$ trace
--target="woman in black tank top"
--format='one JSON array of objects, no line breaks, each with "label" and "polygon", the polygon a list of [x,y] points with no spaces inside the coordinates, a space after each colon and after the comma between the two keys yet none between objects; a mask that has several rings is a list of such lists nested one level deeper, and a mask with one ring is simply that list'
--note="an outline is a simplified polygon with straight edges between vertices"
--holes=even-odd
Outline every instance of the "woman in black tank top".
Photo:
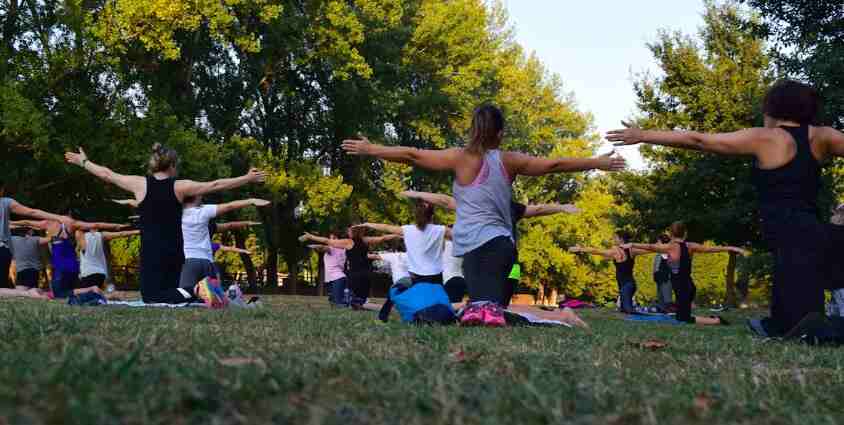
[{"label": "woman in black tank top", "polygon": [[635,313],[635,308],[633,299],[637,290],[637,286],[634,275],[635,261],[635,256],[648,253],[648,251],[632,248],[622,248],[630,241],[630,236],[627,232],[619,231],[614,235],[614,241],[616,245],[608,250],[575,246],[568,250],[573,253],[585,253],[600,256],[612,260],[615,267],[618,288],[620,300],[620,311],[627,314]]},{"label": "woman in black tank top", "polygon": [[607,138],[620,146],[648,143],[678,148],[705,151],[725,155],[746,156],[755,158],[753,182],[759,193],[759,207],[763,236],[774,257],[775,264],[770,318],[751,321],[750,326],[755,333],[765,336],[782,336],[810,313],[822,313],[824,309],[824,289],[844,288],[844,275],[833,272],[841,261],[835,256],[844,242],[844,232],[820,220],[817,199],[821,183],[820,164],[834,157],[844,157],[844,134],[832,128],[813,126],[820,109],[820,99],[812,87],[793,81],[779,81],[768,91],[764,103],[765,126],[726,134],[706,134],[695,132],[649,131],[631,128],[609,132]]},{"label": "woman in black tank top", "polygon": [[267,174],[254,169],[242,177],[217,180],[212,182],[198,182],[187,180],[177,180],[178,153],[157,143],[153,147],[147,176],[122,175],[90,161],[80,147],[79,153],[69,152],[65,154],[67,162],[80,166],[92,174],[133,194],[139,208],[141,231],[141,294],[144,302],[177,304],[189,301],[195,296],[190,291],[178,288],[180,273],[184,260],[181,224],[183,198],[234,189],[250,183],[262,182]]},{"label": "woman in black tank top", "polygon": [[368,257],[369,247],[402,238],[400,235],[387,235],[379,237],[365,237],[365,228],[358,226],[353,226],[348,229],[348,239],[331,239],[308,233],[304,234],[298,239],[302,242],[313,242],[319,245],[313,247],[329,247],[346,250],[346,272],[348,284],[352,296],[351,306],[355,308],[362,307],[369,295],[370,285],[371,262]]},{"label": "woman in black tank top", "polygon": [[724,325],[728,323],[719,317],[696,317],[691,315],[692,307],[696,294],[696,289],[692,277],[692,254],[733,253],[746,256],[748,252],[740,248],[729,246],[707,246],[695,243],[686,242],[687,233],[685,224],[679,221],[672,224],[670,228],[671,239],[670,243],[646,244],[633,243],[629,246],[636,249],[668,255],[671,272],[671,281],[675,294],[678,309],[676,319],[680,322],[703,325]]}]

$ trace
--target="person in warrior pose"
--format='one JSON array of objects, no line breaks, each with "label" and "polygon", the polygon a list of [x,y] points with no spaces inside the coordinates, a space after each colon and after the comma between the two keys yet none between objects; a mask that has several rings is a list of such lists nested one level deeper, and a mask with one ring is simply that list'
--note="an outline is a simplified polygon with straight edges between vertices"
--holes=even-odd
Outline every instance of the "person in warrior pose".
[{"label": "person in warrior pose", "polygon": [[667,244],[642,244],[634,243],[621,246],[625,249],[648,251],[668,255],[671,269],[671,280],[678,306],[676,317],[678,321],[692,324],[711,325],[728,324],[721,317],[696,317],[691,314],[693,304],[696,294],[696,287],[691,276],[692,270],[692,259],[695,254],[706,254],[727,252],[746,256],[750,254],[746,251],[737,247],[708,246],[686,241],[686,225],[682,222],[674,222],[670,229],[672,240]]},{"label": "person in warrior pose", "polygon": [[506,281],[516,259],[511,213],[512,183],[518,175],[538,176],[552,173],[582,171],[597,169],[616,171],[626,168],[625,161],[610,154],[585,159],[565,158],[545,159],[500,149],[504,135],[505,124],[502,112],[496,106],[485,104],[474,110],[469,140],[466,147],[441,150],[426,150],[400,146],[384,146],[371,143],[367,139],[343,141],[343,149],[350,155],[374,157],[436,171],[449,171],[454,173],[454,196],[457,202],[457,219],[453,229],[454,255],[463,258],[463,266],[471,303],[464,311],[461,320],[466,325],[504,326],[505,322],[501,305],[506,302]]},{"label": "person in warrior pose", "polygon": [[609,132],[606,138],[620,147],[644,143],[732,156],[745,156],[755,160],[752,179],[757,191],[763,236],[774,256],[773,290],[769,318],[752,320],[748,324],[756,335],[776,337],[785,335],[810,313],[824,313],[824,290],[844,287],[844,276],[831,269],[842,263],[836,254],[844,242],[844,230],[823,222],[819,218],[818,196],[821,186],[822,163],[833,158],[844,156],[844,134],[834,128],[814,125],[822,105],[816,89],[800,82],[785,80],[774,83],[763,100],[764,127],[746,129],[730,133],[704,133],[693,131],[651,131],[632,127]]},{"label": "person in warrior pose", "polygon": [[569,249],[569,252],[576,253],[584,253],[603,257],[612,260],[615,267],[619,295],[621,300],[620,307],[620,311],[627,314],[631,314],[635,313],[634,297],[637,290],[637,284],[634,275],[635,257],[644,254],[649,254],[652,252],[639,249],[624,248],[622,247],[630,242],[630,234],[624,231],[617,231],[614,236],[615,245],[609,249],[600,249],[576,246]]},{"label": "person in warrior pose", "polygon": [[[267,176],[265,172],[253,169],[243,176],[206,182],[177,179],[178,155],[175,151],[156,142],[152,149],[147,176],[127,175],[120,174],[89,160],[81,148],[78,153],[70,152],[65,154],[66,161],[80,167],[102,180],[133,194],[140,214],[141,242],[141,294],[144,302],[157,303],[180,304],[192,300],[196,294],[192,291],[178,287],[184,260],[183,240],[181,232],[183,204],[185,198],[234,189],[248,184],[263,182]],[[214,300],[204,300],[212,304]]]}]

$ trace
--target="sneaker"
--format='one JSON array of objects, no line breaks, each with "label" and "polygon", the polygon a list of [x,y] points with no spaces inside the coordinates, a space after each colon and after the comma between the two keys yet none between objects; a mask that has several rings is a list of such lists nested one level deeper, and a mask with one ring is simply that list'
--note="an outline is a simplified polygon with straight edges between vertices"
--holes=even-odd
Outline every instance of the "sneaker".
[{"label": "sneaker", "polygon": [[506,326],[503,309],[498,305],[494,303],[488,303],[482,307],[481,311],[483,316],[483,325],[487,327],[502,327]]},{"label": "sneaker", "polygon": [[196,296],[204,302],[207,307],[215,309],[225,308],[228,304],[228,300],[218,280],[214,278],[205,278],[196,285],[195,292]]},{"label": "sneaker", "polygon": [[461,325],[466,326],[479,326],[484,324],[484,317],[482,309],[483,306],[476,303],[471,303],[464,308],[461,318]]}]

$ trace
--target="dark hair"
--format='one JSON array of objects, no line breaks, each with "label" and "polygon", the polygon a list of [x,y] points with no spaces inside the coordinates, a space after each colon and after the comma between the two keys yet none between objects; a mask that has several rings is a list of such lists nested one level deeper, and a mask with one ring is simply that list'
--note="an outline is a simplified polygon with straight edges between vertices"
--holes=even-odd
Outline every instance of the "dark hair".
[{"label": "dark hair", "polygon": [[806,84],[791,80],[780,80],[769,89],[764,99],[763,106],[763,113],[772,118],[797,122],[802,125],[816,124],[818,115],[821,109],[821,100],[817,90]]},{"label": "dark hair", "polygon": [[476,154],[482,154],[491,149],[496,149],[500,144],[500,139],[499,135],[504,128],[505,123],[503,114],[499,108],[491,104],[484,104],[475,109],[472,120],[470,134],[470,140],[466,149],[471,153]]},{"label": "dark hair", "polygon": [[626,231],[620,230],[622,231],[617,231],[615,234],[618,238],[622,240],[623,243],[627,243],[630,241],[631,237],[630,233]]},{"label": "dark hair", "polygon": [[681,221],[677,221],[672,223],[670,227],[670,232],[672,237],[678,238],[682,238],[686,237],[687,233],[687,228],[685,223]]},{"label": "dark hair", "polygon": [[664,234],[661,234],[658,238],[659,242],[665,244],[670,242],[671,240],[671,239],[668,235]]},{"label": "dark hair", "polygon": [[419,230],[423,230],[433,221],[434,209],[432,205],[427,202],[423,201],[419,201],[416,203],[415,214],[415,221],[416,225]]},{"label": "dark hair", "polygon": [[178,153],[174,150],[159,143],[155,143],[152,148],[152,154],[148,163],[148,170],[150,174],[167,171],[170,169],[178,166],[179,158]]},{"label": "dark hair", "polygon": [[352,226],[349,228],[351,231],[351,239],[357,243],[357,242],[362,241],[366,233],[366,229],[362,227],[356,227]]}]

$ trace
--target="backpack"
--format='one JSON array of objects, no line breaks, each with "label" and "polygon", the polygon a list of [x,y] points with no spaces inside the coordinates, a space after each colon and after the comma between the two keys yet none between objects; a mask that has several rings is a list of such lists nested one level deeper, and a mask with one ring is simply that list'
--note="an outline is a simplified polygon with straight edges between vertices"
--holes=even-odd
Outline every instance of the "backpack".
[{"label": "backpack", "polygon": [[390,290],[390,297],[401,317],[402,322],[424,324],[449,324],[455,322],[457,318],[443,285],[427,283],[418,283],[408,288],[402,285],[394,285]]}]

